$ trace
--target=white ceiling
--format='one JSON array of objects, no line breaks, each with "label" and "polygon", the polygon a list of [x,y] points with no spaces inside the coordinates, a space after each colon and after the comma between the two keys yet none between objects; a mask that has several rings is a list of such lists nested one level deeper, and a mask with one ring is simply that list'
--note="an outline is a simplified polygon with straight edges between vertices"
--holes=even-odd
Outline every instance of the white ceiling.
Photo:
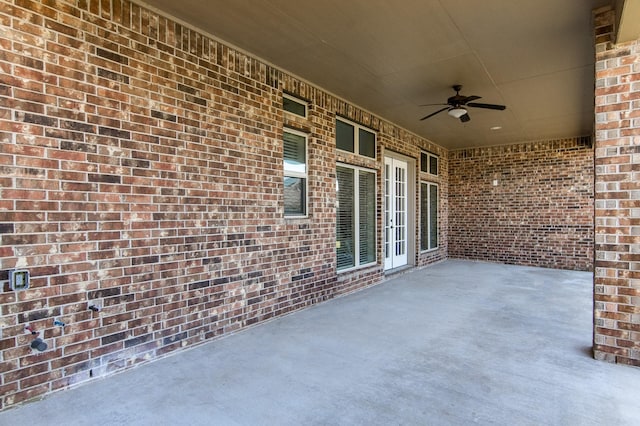
[{"label": "white ceiling", "polygon": [[[594,65],[592,9],[608,4],[610,0],[256,0],[145,0],[146,4],[269,62],[388,120],[450,149],[593,134]],[[440,108],[419,105],[444,102],[455,93],[450,87],[455,84],[463,84],[462,94],[482,96],[477,102],[507,105],[506,111],[470,109],[471,122],[462,123],[444,112],[424,121],[419,119]]]}]

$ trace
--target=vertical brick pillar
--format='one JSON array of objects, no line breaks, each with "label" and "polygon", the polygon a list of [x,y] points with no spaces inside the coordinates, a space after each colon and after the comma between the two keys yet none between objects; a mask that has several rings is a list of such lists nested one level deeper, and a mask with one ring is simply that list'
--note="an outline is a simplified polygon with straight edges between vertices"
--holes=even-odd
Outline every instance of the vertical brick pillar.
[{"label": "vertical brick pillar", "polygon": [[595,115],[596,119],[595,181],[595,265],[594,288],[594,355],[596,359],[632,365],[640,366],[640,40],[615,45],[615,11],[605,8],[594,12],[596,59]]}]

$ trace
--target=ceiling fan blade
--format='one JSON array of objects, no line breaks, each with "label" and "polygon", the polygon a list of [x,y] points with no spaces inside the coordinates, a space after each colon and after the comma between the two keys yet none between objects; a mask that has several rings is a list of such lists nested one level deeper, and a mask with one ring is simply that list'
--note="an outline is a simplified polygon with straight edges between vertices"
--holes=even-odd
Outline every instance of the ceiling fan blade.
[{"label": "ceiling fan blade", "polygon": [[460,117],[460,121],[464,123],[470,121],[471,119],[468,113],[466,113]]},{"label": "ceiling fan blade", "polygon": [[479,99],[481,99],[481,97],[479,96],[475,96],[476,95],[472,96],[468,96],[464,101],[465,104],[472,101]]},{"label": "ceiling fan blade", "polygon": [[467,103],[466,106],[478,108],[492,109],[495,110],[505,110],[507,106],[494,104],[476,103]]},{"label": "ceiling fan blade", "polygon": [[422,107],[425,106],[434,106],[447,105],[447,106],[450,104],[444,103],[431,103],[433,104],[428,104],[418,105]]},{"label": "ceiling fan blade", "polygon": [[441,109],[422,118],[419,120],[421,121],[431,117],[439,113],[449,109],[448,105],[447,107]]}]

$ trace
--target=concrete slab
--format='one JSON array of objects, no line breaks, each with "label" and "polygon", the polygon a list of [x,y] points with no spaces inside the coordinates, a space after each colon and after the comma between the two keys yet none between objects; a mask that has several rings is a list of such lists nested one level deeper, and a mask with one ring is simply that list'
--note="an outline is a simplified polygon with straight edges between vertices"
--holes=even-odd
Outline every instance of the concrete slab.
[{"label": "concrete slab", "polygon": [[588,273],[459,261],[450,261],[404,274],[369,289],[346,296],[137,368],[0,413],[0,425],[179,425],[466,425],[470,424],[539,425],[636,425],[640,423],[640,369],[594,361],[590,355],[592,328],[592,275]]}]

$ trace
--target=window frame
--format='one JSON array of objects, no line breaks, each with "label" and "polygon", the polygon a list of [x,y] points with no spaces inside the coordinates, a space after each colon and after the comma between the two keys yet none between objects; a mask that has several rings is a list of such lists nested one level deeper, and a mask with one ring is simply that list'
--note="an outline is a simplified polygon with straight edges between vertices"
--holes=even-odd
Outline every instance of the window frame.
[{"label": "window frame", "polygon": [[[304,213],[300,214],[286,214],[286,200],[283,205],[283,214],[286,220],[287,219],[305,218],[309,216],[309,196],[308,192],[309,182],[309,142],[307,133],[288,127],[284,127],[282,140],[283,152],[282,156],[283,162],[283,197],[284,199],[285,187],[285,180],[287,177],[303,179],[304,181],[304,199],[303,203]],[[284,155],[284,137],[285,133],[293,134],[294,135],[304,137],[305,153],[305,173],[295,171],[287,170]]]},{"label": "window frame", "polygon": [[[289,114],[306,119],[308,119],[309,102],[302,99],[294,96],[287,93],[283,93],[283,101],[282,106],[285,113]],[[304,116],[291,111],[285,109],[284,104],[284,99],[287,99],[303,106],[304,106]]]},{"label": "window frame", "polygon": [[[432,176],[439,176],[440,159],[437,155],[427,151],[421,151],[420,156],[420,171],[428,174]],[[436,173],[431,173],[432,160],[435,160]],[[427,156],[426,166],[426,170],[422,168],[423,164],[423,156]]]},{"label": "window frame", "polygon": [[[438,183],[427,181],[420,181],[420,214],[419,218],[420,226],[420,252],[423,253],[434,251],[440,248],[440,237],[439,233],[440,217],[440,188]],[[427,248],[424,248],[423,232],[425,224],[422,223],[423,215],[422,216],[423,200],[423,185],[426,185],[428,199],[426,205],[431,206],[431,188],[435,187],[437,192],[436,207],[436,245],[431,248],[431,224],[432,218],[430,208],[427,214],[428,223],[426,224],[427,234]]]},{"label": "window frame", "polygon": [[[337,171],[338,167],[346,168],[354,170],[354,181],[353,186],[356,191],[352,193],[354,216],[353,231],[354,239],[353,243],[355,248],[353,255],[354,259],[354,265],[340,269],[336,263],[336,272],[339,274],[373,266],[378,264],[378,239],[379,241],[378,231],[378,174],[376,170],[338,162],[336,165],[336,193],[338,190],[338,184]],[[359,181],[361,172],[369,173],[373,174],[375,185],[373,197],[374,201],[373,216],[373,233],[374,237],[373,248],[374,259],[370,262],[360,264],[360,204]],[[338,224],[337,217],[337,211],[338,207],[336,205],[336,233]],[[338,241],[336,237],[336,262],[337,260]],[[336,201],[338,201],[337,193],[336,195]]]},{"label": "window frame", "polygon": [[[340,116],[336,116],[336,122],[335,126],[336,130],[335,143],[336,141],[336,149],[339,151],[356,155],[362,158],[373,159],[374,161],[377,157],[377,132],[372,129],[349,120]],[[338,148],[337,133],[337,122],[339,121],[354,127],[354,152]],[[370,133],[374,136],[373,157],[372,157],[366,155],[360,154],[360,130]]]}]

